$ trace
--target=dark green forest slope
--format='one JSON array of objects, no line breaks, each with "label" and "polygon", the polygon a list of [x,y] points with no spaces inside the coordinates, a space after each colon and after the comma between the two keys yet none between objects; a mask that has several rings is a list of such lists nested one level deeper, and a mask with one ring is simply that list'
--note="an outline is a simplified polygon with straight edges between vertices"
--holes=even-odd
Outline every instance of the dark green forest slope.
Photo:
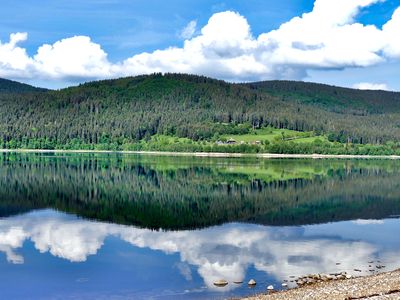
[{"label": "dark green forest slope", "polygon": [[0,93],[16,93],[37,92],[43,92],[47,90],[40,88],[38,88],[34,87],[27,84],[20,83],[15,81],[8,80],[0,78]]},{"label": "dark green forest slope", "polygon": [[[318,136],[325,136],[332,142],[339,142],[343,144],[389,144],[391,148],[398,149],[400,140],[400,93],[377,91],[361,91],[308,83],[277,81],[246,84],[232,84],[199,76],[176,74],[152,75],[93,82],[57,91],[47,91],[3,80],[0,81],[0,137],[3,148],[82,148],[93,149],[94,145],[110,145],[109,149],[142,149],[137,147],[138,143],[151,140],[153,136],[163,135],[190,139],[197,145],[213,145],[220,135],[233,134],[246,134],[255,129],[269,126],[313,133]],[[272,150],[265,147],[255,147],[257,151]],[[304,151],[318,152],[315,147]]]},{"label": "dark green forest slope", "polygon": [[362,90],[343,88],[316,83],[287,81],[266,81],[247,84],[244,85],[256,90],[262,91],[280,98],[286,101],[294,101],[300,104],[313,105],[329,111],[340,113],[344,113],[363,116],[374,114],[380,114],[396,112],[400,112],[400,93],[377,90]]}]

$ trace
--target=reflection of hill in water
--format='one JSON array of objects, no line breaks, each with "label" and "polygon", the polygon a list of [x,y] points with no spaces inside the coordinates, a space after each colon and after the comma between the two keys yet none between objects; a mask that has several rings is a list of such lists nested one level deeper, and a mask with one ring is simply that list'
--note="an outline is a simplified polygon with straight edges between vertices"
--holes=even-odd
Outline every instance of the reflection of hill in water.
[{"label": "reflection of hill in water", "polygon": [[1,159],[0,178],[0,215],[6,216],[38,208],[52,208],[90,218],[124,224],[132,224],[149,228],[179,229],[203,227],[227,222],[238,221],[275,225],[295,225],[363,218],[379,219],[400,213],[400,174],[397,170],[400,163],[391,161],[273,160],[249,160],[211,159],[108,156],[64,156],[16,155],[4,154]]}]

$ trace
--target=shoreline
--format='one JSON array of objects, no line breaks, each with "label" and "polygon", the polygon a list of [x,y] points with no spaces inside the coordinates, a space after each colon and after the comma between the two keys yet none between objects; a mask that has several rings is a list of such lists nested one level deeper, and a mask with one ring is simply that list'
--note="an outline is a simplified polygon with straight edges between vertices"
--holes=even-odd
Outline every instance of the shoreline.
[{"label": "shoreline", "polygon": [[242,298],[242,300],[321,300],[348,300],[369,299],[374,300],[393,299],[400,299],[400,269],[394,271],[382,273],[374,275],[357,277],[356,278],[317,283],[274,293],[256,295]]},{"label": "shoreline", "polygon": [[0,153],[45,153],[86,154],[120,154],[149,155],[160,156],[205,157],[228,158],[244,158],[248,157],[253,158],[278,159],[285,158],[294,159],[298,158],[313,159],[385,159],[400,160],[400,156],[394,155],[341,155],[319,154],[284,154],[262,153],[241,153],[207,152],[186,152],[154,151],[123,151],[101,150],[57,150],[35,149],[0,149]]}]

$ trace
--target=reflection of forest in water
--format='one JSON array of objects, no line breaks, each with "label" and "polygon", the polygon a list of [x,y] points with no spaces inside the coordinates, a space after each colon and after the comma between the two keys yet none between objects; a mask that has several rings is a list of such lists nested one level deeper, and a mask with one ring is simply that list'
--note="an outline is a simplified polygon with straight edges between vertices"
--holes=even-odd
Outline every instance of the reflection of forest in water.
[{"label": "reflection of forest in water", "polygon": [[238,221],[275,225],[295,225],[355,219],[378,219],[400,214],[400,162],[384,160],[268,160],[246,159],[177,158],[142,156],[104,155],[71,155],[3,154],[0,159],[0,215],[5,216],[41,208],[52,208],[90,218],[125,224],[131,224],[149,228],[179,229],[203,227],[227,222]]}]

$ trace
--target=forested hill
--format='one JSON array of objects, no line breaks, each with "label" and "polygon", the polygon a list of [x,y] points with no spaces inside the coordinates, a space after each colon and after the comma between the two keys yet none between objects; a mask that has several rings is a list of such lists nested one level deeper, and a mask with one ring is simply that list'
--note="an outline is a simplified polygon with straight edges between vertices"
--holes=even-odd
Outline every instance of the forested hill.
[{"label": "forested hill", "polygon": [[266,81],[246,84],[249,87],[281,98],[287,101],[295,101],[299,103],[314,105],[328,110],[342,113],[351,110],[351,113],[357,114],[374,113],[383,113],[400,112],[400,93],[396,92],[391,92],[379,90],[363,90],[344,88],[315,83],[290,81]]},{"label": "forested hill", "polygon": [[18,82],[0,78],[0,93],[16,93],[37,92],[41,92],[45,91],[45,89],[39,88],[34,87],[27,84],[20,83]]},{"label": "forested hill", "polygon": [[130,144],[149,139],[156,135],[163,135],[189,138],[194,141],[210,141],[218,135],[246,133],[253,129],[269,126],[300,131],[312,131],[319,135],[329,136],[329,139],[343,142],[380,144],[390,141],[400,142],[400,118],[399,93],[354,90],[297,82],[268,82],[249,84],[232,84],[199,76],[172,74],[154,74],[150,75],[94,82],[57,91],[38,91],[34,87],[31,93],[21,85],[19,91],[15,83],[3,80],[0,84],[0,136],[3,146],[8,148],[25,147],[63,148],[66,144],[78,147],[99,144],[113,144],[115,149],[121,149],[121,145]]}]

